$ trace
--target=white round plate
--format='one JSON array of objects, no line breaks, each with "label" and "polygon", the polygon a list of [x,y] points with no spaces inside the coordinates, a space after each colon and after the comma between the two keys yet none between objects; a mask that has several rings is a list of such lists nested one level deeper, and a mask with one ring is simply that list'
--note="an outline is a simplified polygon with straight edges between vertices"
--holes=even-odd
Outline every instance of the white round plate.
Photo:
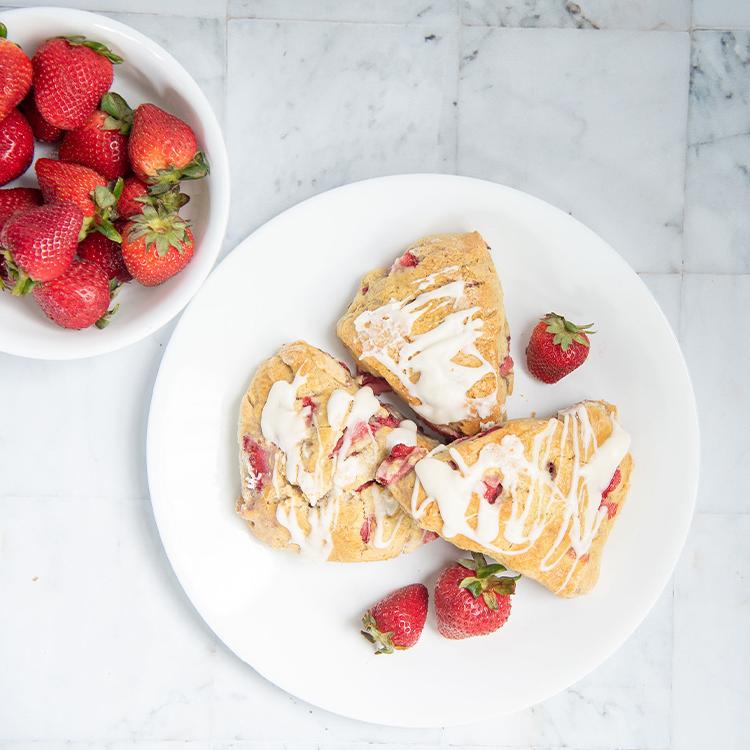
[{"label": "white round plate", "polygon": [[[676,563],[692,517],[698,470],[698,437],[695,404],[688,373],[673,333],[647,288],[617,253],[590,230],[556,208],[519,191],[480,180],[453,176],[405,175],[360,182],[319,195],[283,213],[248,237],[215,271],[183,315],[166,350],[154,390],[148,429],[148,473],[154,512],[166,551],[183,587],[206,622],[235,653],[271,681],[304,700],[343,715],[390,725],[431,726],[458,724],[515,711],[545,699],[580,679],[618,648],[652,607]],[[286,342],[302,338],[344,359],[346,355],[333,330],[365,271],[390,264],[408,243],[426,234],[475,230],[488,240],[504,288],[516,370],[515,391],[508,403],[509,416],[547,415],[584,398],[605,398],[619,405],[622,424],[631,433],[635,468],[630,496],[605,550],[601,579],[593,594],[572,600],[559,599],[529,579],[520,582],[509,621],[497,634],[453,642],[437,634],[432,611],[419,644],[409,651],[378,658],[358,632],[360,614],[388,591],[412,582],[432,583],[441,566],[459,553],[441,540],[392,561],[364,564],[316,563],[257,543],[232,511],[239,489],[235,432],[239,401],[256,366]],[[589,361],[554,387],[532,380],[525,369],[524,348],[535,321],[552,309],[580,322],[597,323]]]},{"label": "white round plate", "polygon": [[[0,292],[0,351],[21,356],[44,359],[76,359],[113,351],[138,341],[159,329],[181,311],[209,274],[221,248],[227,224],[229,205],[229,172],[227,154],[219,124],[205,95],[187,71],[163,48],[136,30],[109,18],[84,11],[47,7],[20,9],[0,12],[0,19],[8,28],[8,39],[18,43],[30,57],[42,41],[53,36],[79,34],[104,43],[125,60],[114,68],[113,90],[123,95],[132,108],[143,102],[151,102],[185,120],[193,129],[210,165],[211,174],[202,180],[182,183],[182,189],[192,197],[182,213],[191,220],[196,244],[195,256],[182,272],[158,287],[150,289],[131,282],[118,294],[119,310],[107,328],[72,331],[60,328],[47,319],[30,296],[22,299]],[[37,186],[33,164],[22,177],[5,187]],[[36,142],[35,158],[54,155],[56,148]]]}]

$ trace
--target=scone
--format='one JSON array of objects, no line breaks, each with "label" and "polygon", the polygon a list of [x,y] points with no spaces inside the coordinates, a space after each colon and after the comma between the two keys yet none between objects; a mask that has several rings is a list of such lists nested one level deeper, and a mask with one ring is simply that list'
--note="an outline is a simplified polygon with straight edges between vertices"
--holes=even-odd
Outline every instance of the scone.
[{"label": "scone", "polygon": [[616,407],[602,401],[586,401],[559,412],[553,419],[517,419],[475,436],[430,450],[426,444],[418,445],[404,458],[404,451],[394,450],[377,471],[378,481],[389,489],[403,507],[427,530],[432,530],[459,548],[482,552],[526,576],[536,580],[560,596],[573,597],[590,591],[597,582],[604,545],[628,492],[633,462],[629,451],[630,439],[617,420]]},{"label": "scone", "polygon": [[357,295],[337,326],[337,334],[365,369],[382,378],[428,423],[447,436],[471,435],[502,420],[504,403],[513,386],[513,363],[509,353],[510,333],[504,310],[502,289],[487,245],[478,232],[463,234],[430,235],[414,243],[387,269],[373,270],[363,278]]},{"label": "scone", "polygon": [[414,549],[434,536],[424,532],[401,508],[387,490],[373,483],[376,468],[396,443],[415,443],[417,426],[382,406],[369,387],[359,388],[346,367],[330,356],[303,342],[290,343],[258,368],[241,403],[238,432],[242,495],[236,508],[256,537],[276,548],[289,548],[315,558],[339,561],[366,561],[386,559]]}]

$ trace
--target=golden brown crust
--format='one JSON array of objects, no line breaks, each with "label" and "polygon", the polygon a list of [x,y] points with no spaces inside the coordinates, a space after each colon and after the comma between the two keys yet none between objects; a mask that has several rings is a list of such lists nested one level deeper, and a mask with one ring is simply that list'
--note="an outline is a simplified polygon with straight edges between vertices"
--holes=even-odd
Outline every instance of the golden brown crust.
[{"label": "golden brown crust", "polygon": [[[465,514],[470,534],[446,534],[444,519],[438,503],[427,501],[427,494],[421,482],[415,496],[416,473],[412,471],[388,487],[405,510],[415,515],[422,527],[438,534],[460,548],[484,553],[513,569],[538,581],[560,596],[573,597],[590,591],[598,579],[604,545],[627,496],[633,463],[629,452],[619,462],[620,482],[608,495],[603,510],[599,510],[601,498],[597,498],[593,510],[602,517],[587,551],[577,558],[571,526],[558,542],[558,534],[564,522],[565,504],[561,498],[570,494],[574,475],[578,477],[577,491],[572,492],[579,513],[584,513],[588,503],[588,492],[575,469],[590,462],[594,454],[593,443],[585,444],[585,426],[581,426],[581,418],[574,411],[566,427],[564,415],[550,420],[532,419],[511,420],[503,426],[471,438],[457,441],[433,457],[440,461],[451,462],[457,457],[470,467],[476,464],[483,448],[489,445],[511,447],[516,437],[529,464],[533,463],[535,438],[543,448],[536,455],[539,471],[549,473],[532,486],[531,475],[522,473],[515,488],[516,510],[529,508],[523,528],[524,541],[512,544],[506,536],[514,509],[513,494],[508,487],[514,481],[501,470],[497,473],[502,489],[494,502],[498,503],[497,536],[483,543],[476,538],[477,514],[481,503],[486,502],[474,491]],[[616,408],[605,402],[583,402],[585,412],[597,445],[602,446],[612,435]],[[530,544],[531,528],[536,521],[544,528]],[[550,436],[548,454],[546,440],[539,437],[546,429]],[[576,442],[581,460],[576,462]]]},{"label": "golden brown crust", "polygon": [[[472,320],[482,319],[481,331],[476,338],[476,348],[490,370],[465,391],[466,398],[490,401],[476,408],[468,407],[463,418],[433,425],[448,435],[456,436],[476,434],[485,426],[497,423],[503,419],[505,398],[512,392],[513,381],[512,362],[509,357],[509,329],[503,306],[503,292],[487,245],[478,232],[463,234],[444,234],[428,236],[412,244],[390,269],[377,269],[365,275],[355,298],[338,323],[337,334],[365,369],[388,381],[393,390],[423,417],[429,419],[420,398],[410,392],[398,374],[376,357],[368,356],[362,330],[358,330],[357,319],[364,312],[377,310],[394,301],[410,302],[421,294],[457,281],[464,282],[463,294],[454,307],[430,302],[412,326],[408,340],[432,330],[455,310],[478,308]],[[374,341],[376,347],[392,355],[401,346],[386,334]],[[474,355],[456,352],[453,362],[470,367],[477,367],[481,361]]]},{"label": "golden brown crust", "polygon": [[[382,560],[416,548],[424,542],[425,534],[382,487],[362,486],[373,479],[375,470],[386,454],[385,439],[392,427],[377,424],[352,447],[362,459],[356,463],[357,470],[340,486],[336,485],[334,454],[343,432],[331,426],[327,417],[328,399],[337,388],[353,395],[360,390],[346,368],[329,355],[301,341],[283,346],[277,355],[260,364],[241,402],[238,427],[242,495],[235,507],[257,538],[275,548],[299,551],[301,546],[292,539],[294,531],[309,551],[324,559],[346,562]],[[305,376],[295,395],[299,410],[314,403],[314,419],[310,413],[310,429],[305,439],[306,451],[302,464],[307,471],[315,472],[317,495],[314,505],[301,489],[286,478],[285,457],[278,447],[264,438],[260,421],[271,387],[278,381],[292,382],[297,374]],[[393,416],[382,405],[373,419],[392,423]]]}]

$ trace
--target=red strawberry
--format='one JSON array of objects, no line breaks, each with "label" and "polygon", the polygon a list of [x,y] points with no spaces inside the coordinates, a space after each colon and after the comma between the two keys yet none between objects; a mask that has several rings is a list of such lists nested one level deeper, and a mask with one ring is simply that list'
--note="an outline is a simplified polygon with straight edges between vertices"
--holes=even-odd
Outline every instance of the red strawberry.
[{"label": "red strawberry", "polygon": [[65,328],[80,329],[88,327],[95,323],[102,328],[108,323],[107,310],[110,300],[110,289],[109,280],[103,270],[93,263],[86,261],[75,260],[70,268],[62,275],[51,281],[36,286],[33,291],[34,297],[45,314],[55,323]]},{"label": "red strawberry", "polygon": [[435,587],[435,601],[439,632],[446,638],[457,639],[489,634],[500,628],[509,618],[511,607],[510,596],[514,593],[518,576],[510,577],[497,577],[495,573],[505,571],[505,567],[498,563],[487,564],[483,555],[472,552],[472,560],[465,559],[450,565],[441,572]]},{"label": "red strawberry", "polygon": [[369,386],[375,395],[379,395],[392,390],[390,384],[383,378],[358,369],[357,372],[357,380],[360,387]]},{"label": "red strawberry", "polygon": [[95,171],[83,166],[40,157],[34,164],[40,188],[46,203],[71,202],[76,204],[83,212],[86,218],[85,231],[96,230],[115,241],[120,241],[121,237],[112,224],[112,212],[122,189],[122,180],[118,181],[112,190],[109,190],[107,180]]},{"label": "red strawberry", "polygon": [[89,235],[78,244],[78,255],[81,259],[89,261],[100,267],[107,275],[110,280],[116,280],[123,283],[130,281],[132,277],[125,266],[122,256],[120,245],[97,232]]},{"label": "red strawberry", "polygon": [[33,72],[32,64],[28,57],[19,46],[6,39],[7,29],[5,25],[0,22],[0,120],[6,117],[23,99],[31,87]]},{"label": "red strawberry", "polygon": [[267,452],[258,442],[248,435],[243,435],[243,451],[245,452],[249,470],[247,478],[248,488],[253,493],[260,494],[266,482],[271,476],[270,458]]},{"label": "red strawberry", "polygon": [[42,194],[38,189],[30,188],[5,188],[0,190],[0,231],[5,223],[15,211],[22,210],[33,207],[38,206],[42,204]]},{"label": "red strawberry", "polygon": [[199,151],[195,135],[190,127],[183,121],[152,104],[142,104],[134,111],[133,124],[128,146],[129,156],[134,173],[143,181],[153,185],[170,186],[182,179],[198,179],[204,177],[209,171],[208,164],[203,153]]},{"label": "red strawberry", "polygon": [[62,138],[64,131],[61,129],[46,122],[37,109],[32,91],[24,100],[19,107],[29,123],[35,138],[39,141],[53,143],[58,141]]},{"label": "red strawberry", "polygon": [[80,209],[71,202],[51,205],[44,205],[17,212],[7,220],[0,234],[0,246],[3,250],[8,270],[14,282],[14,294],[26,294],[35,282],[50,281],[63,274],[70,267],[76,252],[77,245],[84,218]]},{"label": "red strawberry", "polygon": [[120,95],[109,92],[102,98],[102,110],[95,110],[82,126],[66,133],[59,150],[60,161],[79,164],[94,170],[109,180],[115,180],[131,171],[127,151],[127,137],[132,121],[132,112]]},{"label": "red strawberry", "polygon": [[124,218],[129,218],[142,212],[145,204],[157,208],[161,207],[168,213],[175,213],[189,201],[189,196],[178,191],[180,186],[176,185],[165,191],[161,191],[156,196],[149,194],[149,187],[135,176],[125,177],[122,193],[117,204],[117,213]]},{"label": "red strawberry", "polygon": [[377,646],[376,653],[393,653],[394,649],[404,649],[414,646],[418,640],[425,624],[428,607],[428,590],[423,584],[412,584],[396,590],[381,600],[362,617],[363,628],[362,635]]},{"label": "red strawberry", "polygon": [[120,216],[124,218],[128,218],[141,213],[144,207],[144,201],[138,201],[139,198],[148,199],[148,186],[135,176],[129,176],[124,179],[124,184],[122,192],[117,204],[117,211]]},{"label": "red strawberry", "polygon": [[154,286],[162,283],[183,269],[192,258],[194,250],[193,236],[187,222],[178,215],[150,206],[145,206],[142,214],[132,218],[123,228],[122,239],[122,253],[127,269],[137,281],[146,286]]},{"label": "red strawberry", "polygon": [[33,133],[30,126],[24,117],[17,109],[13,109],[0,123],[0,185],[4,185],[18,177],[26,171],[33,160],[34,148],[34,142]]},{"label": "red strawberry", "polygon": [[538,323],[532,332],[526,351],[528,368],[532,375],[546,383],[555,383],[581,365],[588,356],[590,345],[588,336],[595,332],[590,330],[592,323],[580,326],[569,322],[562,316],[555,313],[549,313]]},{"label": "red strawberry", "polygon": [[49,39],[39,47],[32,59],[35,104],[43,118],[52,125],[70,131],[84,124],[112,83],[113,77],[112,63],[121,63],[122,59],[100,43],[87,40],[82,36],[69,36]]}]

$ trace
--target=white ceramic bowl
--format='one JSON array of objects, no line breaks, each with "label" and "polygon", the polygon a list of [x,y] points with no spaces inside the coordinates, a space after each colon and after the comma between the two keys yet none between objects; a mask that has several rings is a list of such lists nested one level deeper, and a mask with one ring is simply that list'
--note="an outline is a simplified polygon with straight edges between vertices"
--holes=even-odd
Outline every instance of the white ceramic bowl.
[{"label": "white ceramic bowl", "polygon": [[[128,284],[119,295],[120,308],[107,329],[90,328],[79,332],[60,328],[47,319],[31,297],[18,299],[5,292],[0,293],[0,351],[22,356],[44,359],[71,359],[87,357],[116,350],[142,339],[157,330],[178,314],[196,292],[214,265],[224,237],[228,218],[230,191],[228,160],[221,129],[209,102],[195,81],[170,54],[144,35],[126,25],[100,15],[77,10],[44,7],[2,11],[0,20],[8,26],[8,38],[21,45],[30,57],[42,41],[53,36],[80,34],[104,43],[125,60],[116,67],[112,89],[123,95],[132,107],[148,100],[185,120],[193,129],[210,164],[211,174],[203,180],[183,183],[183,189],[192,199],[182,212],[191,220],[197,249],[192,260],[182,272],[158,287],[146,288],[134,283]],[[36,186],[33,165],[18,181],[7,186],[22,185]],[[50,155],[49,149],[37,143],[35,157]]]}]

